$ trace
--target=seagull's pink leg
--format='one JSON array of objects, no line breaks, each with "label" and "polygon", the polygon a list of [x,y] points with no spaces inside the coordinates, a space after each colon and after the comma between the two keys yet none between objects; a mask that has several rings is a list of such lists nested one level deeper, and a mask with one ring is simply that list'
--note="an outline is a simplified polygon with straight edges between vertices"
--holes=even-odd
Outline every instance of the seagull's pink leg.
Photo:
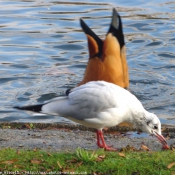
[{"label": "seagull's pink leg", "polygon": [[100,131],[98,130],[96,131],[97,137],[97,145],[101,148],[103,148],[103,144],[100,143]]},{"label": "seagull's pink leg", "polygon": [[[103,148],[108,151],[117,151],[117,149],[107,146],[104,140],[103,134],[102,130],[97,130],[97,145],[101,148]],[[100,140],[101,138],[102,143],[101,145]]]}]

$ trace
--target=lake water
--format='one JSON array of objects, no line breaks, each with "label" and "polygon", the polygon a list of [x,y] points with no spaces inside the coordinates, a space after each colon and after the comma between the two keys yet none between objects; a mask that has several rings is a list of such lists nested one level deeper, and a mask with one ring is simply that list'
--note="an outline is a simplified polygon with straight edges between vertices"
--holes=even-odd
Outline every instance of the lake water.
[{"label": "lake water", "polygon": [[157,0],[153,1],[139,0],[132,1],[122,0],[108,0],[108,3],[104,0],[95,3],[91,0],[84,1],[72,0],[68,1],[46,0],[19,0],[11,1],[5,0],[0,2],[0,90],[1,94],[0,99],[0,122],[50,122],[71,123],[71,121],[60,117],[46,116],[33,116],[30,112],[14,110],[13,105],[25,105],[39,103],[52,98],[62,93],[68,88],[76,86],[81,80],[87,63],[88,57],[87,41],[85,35],[80,28],[79,19],[83,18],[96,34],[103,38],[108,30],[111,20],[112,8],[115,7],[122,18],[124,32],[127,51],[127,58],[129,66],[130,80],[130,89],[141,101],[146,109],[155,113],[161,118],[162,123],[175,125],[175,12],[175,2],[168,0]]}]

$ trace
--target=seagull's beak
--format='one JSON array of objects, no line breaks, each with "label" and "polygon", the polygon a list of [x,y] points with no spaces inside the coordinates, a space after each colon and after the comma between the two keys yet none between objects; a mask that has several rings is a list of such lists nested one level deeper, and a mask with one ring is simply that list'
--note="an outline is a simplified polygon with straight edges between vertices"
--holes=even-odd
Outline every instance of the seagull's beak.
[{"label": "seagull's beak", "polygon": [[156,132],[155,133],[155,134],[158,139],[162,145],[162,149],[169,149],[169,147],[164,137]]}]

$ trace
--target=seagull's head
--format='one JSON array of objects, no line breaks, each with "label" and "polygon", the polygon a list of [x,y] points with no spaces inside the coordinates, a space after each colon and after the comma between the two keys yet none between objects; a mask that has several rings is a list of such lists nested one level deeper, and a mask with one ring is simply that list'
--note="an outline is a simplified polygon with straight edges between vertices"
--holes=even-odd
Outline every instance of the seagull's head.
[{"label": "seagull's head", "polygon": [[140,123],[142,123],[139,128],[144,132],[149,133],[147,134],[152,134],[156,136],[162,145],[163,147],[161,148],[165,149],[169,149],[169,146],[168,146],[166,141],[161,132],[161,123],[159,119],[155,114],[151,113],[150,113],[146,111],[146,113],[142,119],[141,120],[142,122]]}]

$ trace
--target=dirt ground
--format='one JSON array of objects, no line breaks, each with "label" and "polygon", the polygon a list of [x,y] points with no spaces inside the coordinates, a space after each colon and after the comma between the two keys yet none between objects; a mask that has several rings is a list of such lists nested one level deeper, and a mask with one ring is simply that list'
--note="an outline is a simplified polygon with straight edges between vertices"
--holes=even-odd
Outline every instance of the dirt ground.
[{"label": "dirt ground", "polygon": [[[98,148],[96,144],[96,134],[94,131],[79,125],[70,125],[48,124],[11,124],[8,123],[4,124],[0,124],[1,129],[0,130],[0,148],[6,148],[8,147],[18,149],[39,149],[49,151],[74,151],[78,147],[90,150],[95,150]],[[113,145],[113,147],[120,149],[128,146],[128,145],[137,149],[141,149],[142,145],[147,146],[150,150],[154,151],[161,150],[161,145],[156,137],[150,136],[143,134],[137,134],[137,132],[127,132],[133,128],[123,127],[119,128],[111,128],[104,131],[105,139],[107,145]],[[174,128],[169,128],[165,127],[163,133],[166,138],[169,145],[174,146],[175,144],[175,135]]]}]

